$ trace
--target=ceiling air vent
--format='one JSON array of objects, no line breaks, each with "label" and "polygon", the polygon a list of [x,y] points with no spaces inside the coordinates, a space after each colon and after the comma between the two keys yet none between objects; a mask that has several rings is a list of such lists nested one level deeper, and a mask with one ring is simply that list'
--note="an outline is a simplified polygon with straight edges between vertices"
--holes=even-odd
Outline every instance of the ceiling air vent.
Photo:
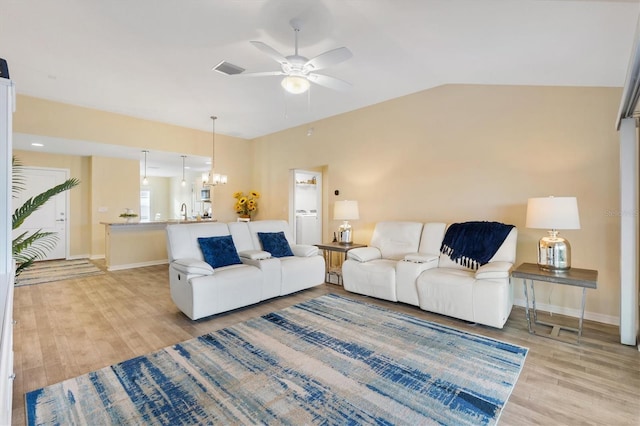
[{"label": "ceiling air vent", "polygon": [[213,70],[221,73],[227,75],[234,75],[242,73],[245,69],[236,65],[230,63],[225,61],[221,61],[217,66],[213,67]]}]

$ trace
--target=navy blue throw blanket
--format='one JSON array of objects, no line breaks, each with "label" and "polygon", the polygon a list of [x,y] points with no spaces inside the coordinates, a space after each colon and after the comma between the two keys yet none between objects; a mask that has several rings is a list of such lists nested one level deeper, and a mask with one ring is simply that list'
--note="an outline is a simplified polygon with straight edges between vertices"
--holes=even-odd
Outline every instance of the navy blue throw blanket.
[{"label": "navy blue throw blanket", "polygon": [[497,222],[475,221],[477,222],[453,223],[447,230],[440,249],[441,253],[448,255],[454,261],[459,264],[472,269],[476,269],[485,264],[493,257],[504,241],[514,226]]}]

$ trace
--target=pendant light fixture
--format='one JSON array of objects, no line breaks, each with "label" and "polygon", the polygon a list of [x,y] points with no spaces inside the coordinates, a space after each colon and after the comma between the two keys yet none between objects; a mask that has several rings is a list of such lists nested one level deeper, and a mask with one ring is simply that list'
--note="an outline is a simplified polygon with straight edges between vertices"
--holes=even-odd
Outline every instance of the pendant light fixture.
[{"label": "pendant light fixture", "polygon": [[215,116],[211,116],[212,122],[212,147],[211,168],[208,174],[203,174],[202,178],[203,180],[203,185],[215,186],[219,184],[226,184],[228,180],[227,175],[223,175],[214,173],[215,165],[215,120],[218,118]]},{"label": "pendant light fixture", "polygon": [[147,185],[148,184],[147,173],[147,153],[150,151],[146,150],[141,151],[144,153],[144,173],[143,182],[142,180],[143,185]]},{"label": "pendant light fixture", "polygon": [[182,155],[182,177],[181,186],[186,186],[185,173],[185,165],[186,155]]}]

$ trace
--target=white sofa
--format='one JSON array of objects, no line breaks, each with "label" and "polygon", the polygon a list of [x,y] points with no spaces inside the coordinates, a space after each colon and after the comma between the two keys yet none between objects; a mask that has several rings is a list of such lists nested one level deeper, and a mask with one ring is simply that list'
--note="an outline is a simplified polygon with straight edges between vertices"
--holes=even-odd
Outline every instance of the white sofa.
[{"label": "white sofa", "polygon": [[[292,293],[324,283],[325,266],[323,257],[319,255],[317,246],[294,245],[287,222],[276,220],[248,222],[171,224],[166,227],[171,296],[174,302],[181,311],[193,320],[260,302],[260,301]],[[233,244],[242,263],[214,268],[206,262],[198,241],[198,237],[219,237],[228,235],[232,236]],[[283,232],[294,256],[276,258],[263,249],[257,232],[272,233]]]},{"label": "white sofa", "polygon": [[488,262],[476,269],[456,263],[446,254],[439,252],[448,226],[443,223],[393,222],[381,222],[376,225],[369,247],[350,250],[342,267],[342,277],[345,290],[374,297],[418,306],[424,310],[502,329],[511,311],[513,303],[513,292],[510,280],[510,272],[515,261],[517,233],[517,228],[513,227],[499,248]]}]

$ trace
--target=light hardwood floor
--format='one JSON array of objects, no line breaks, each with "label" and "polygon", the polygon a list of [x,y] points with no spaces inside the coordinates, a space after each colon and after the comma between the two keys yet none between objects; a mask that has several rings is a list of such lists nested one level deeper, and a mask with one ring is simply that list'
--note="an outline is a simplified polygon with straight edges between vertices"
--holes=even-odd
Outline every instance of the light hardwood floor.
[{"label": "light hardwood floor", "polygon": [[422,311],[416,307],[368,298],[345,292],[340,286],[328,284],[246,308],[192,322],[175,307],[169,295],[167,265],[106,273],[100,276],[15,288],[14,318],[17,322],[14,330],[15,372],[13,403],[13,425],[25,424],[24,393],[140,355],[276,310],[331,292],[344,295],[461,329],[524,346],[530,350],[520,377],[500,419],[500,425],[542,424],[547,425],[640,425],[640,354],[636,348],[620,345],[617,327],[586,321],[581,345],[563,343],[528,333],[523,309],[515,307],[504,329],[500,330],[468,323]]}]

